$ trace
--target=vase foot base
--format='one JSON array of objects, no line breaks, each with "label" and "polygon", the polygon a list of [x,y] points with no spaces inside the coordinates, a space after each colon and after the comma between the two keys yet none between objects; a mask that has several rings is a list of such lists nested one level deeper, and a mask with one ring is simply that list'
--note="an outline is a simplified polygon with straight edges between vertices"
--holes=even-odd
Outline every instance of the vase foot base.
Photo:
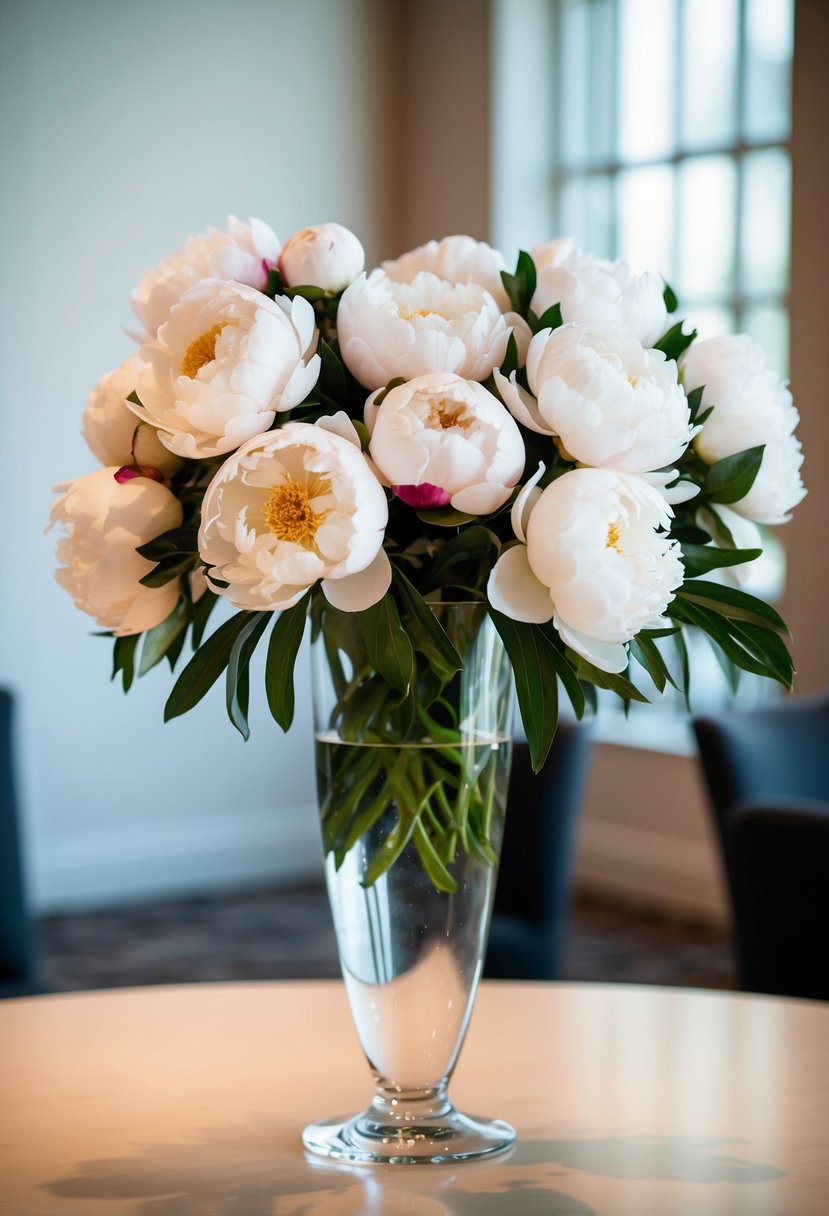
[{"label": "vase foot base", "polygon": [[365,1163],[414,1165],[459,1162],[503,1152],[512,1145],[516,1137],[515,1129],[505,1121],[480,1119],[464,1115],[450,1105],[441,1114],[408,1122],[378,1119],[372,1109],[350,1119],[333,1119],[311,1124],[303,1131],[303,1144],[313,1153],[337,1160]]}]

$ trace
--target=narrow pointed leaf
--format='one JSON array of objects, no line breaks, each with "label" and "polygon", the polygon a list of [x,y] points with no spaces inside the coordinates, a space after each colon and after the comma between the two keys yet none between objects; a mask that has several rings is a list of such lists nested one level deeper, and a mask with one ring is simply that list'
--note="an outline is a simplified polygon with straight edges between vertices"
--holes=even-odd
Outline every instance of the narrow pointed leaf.
[{"label": "narrow pointed leaf", "polygon": [[286,732],[292,723],[295,709],[294,672],[297,654],[302,640],[310,596],[310,591],[293,606],[279,614],[270,637],[266,665],[266,691],[269,708],[273,717]]},{"label": "narrow pointed leaf", "polygon": [[248,715],[249,695],[249,677],[248,670],[251,657],[271,616],[269,612],[249,614],[249,619],[236,635],[231,650],[226,671],[226,704],[228,715],[232,723],[246,741],[249,737]]},{"label": "narrow pointed leaf", "polygon": [[168,721],[192,709],[204,696],[227,667],[235,638],[251,616],[249,612],[241,611],[227,621],[201,645],[181,673],[165,705],[164,720]]}]

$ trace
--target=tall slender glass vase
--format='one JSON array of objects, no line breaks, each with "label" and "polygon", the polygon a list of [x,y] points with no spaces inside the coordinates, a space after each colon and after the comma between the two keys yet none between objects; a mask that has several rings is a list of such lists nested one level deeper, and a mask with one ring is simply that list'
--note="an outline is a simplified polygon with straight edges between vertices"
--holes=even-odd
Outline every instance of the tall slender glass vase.
[{"label": "tall slender glass vase", "polygon": [[416,654],[412,684],[405,693],[389,685],[371,664],[358,619],[325,607],[315,622],[312,641],[318,789],[328,885],[342,969],[356,1027],[376,1089],[370,1106],[358,1116],[317,1122],[304,1130],[305,1147],[324,1156],[351,1161],[405,1164],[458,1161],[498,1152],[511,1145],[516,1133],[507,1123],[470,1117],[455,1110],[446,1091],[465,1036],[483,963],[502,836],[510,757],[511,675],[507,657],[482,604],[436,605],[434,613],[464,662],[463,671],[441,684],[424,657]]}]

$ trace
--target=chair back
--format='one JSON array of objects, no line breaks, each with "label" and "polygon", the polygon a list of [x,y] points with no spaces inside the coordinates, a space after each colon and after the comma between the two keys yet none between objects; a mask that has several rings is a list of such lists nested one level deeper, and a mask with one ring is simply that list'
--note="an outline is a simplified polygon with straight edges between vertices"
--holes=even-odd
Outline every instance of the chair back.
[{"label": "chair back", "polygon": [[32,979],[35,963],[31,929],[24,894],[19,828],[13,766],[13,746],[12,735],[13,701],[8,690],[0,689],[0,996],[4,990],[11,992],[13,985]]}]

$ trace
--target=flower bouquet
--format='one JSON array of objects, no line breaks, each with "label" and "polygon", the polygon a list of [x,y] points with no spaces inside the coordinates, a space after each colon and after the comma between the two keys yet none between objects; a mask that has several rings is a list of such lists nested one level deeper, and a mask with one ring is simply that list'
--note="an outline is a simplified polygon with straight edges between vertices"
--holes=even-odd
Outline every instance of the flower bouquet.
[{"label": "flower bouquet", "polygon": [[[293,721],[295,660],[309,616],[313,644],[319,794],[329,882],[346,982],[379,1090],[366,1117],[306,1134],[311,1148],[356,1160],[454,1160],[504,1146],[510,1129],[465,1120],[447,1104],[444,1088],[462,1039],[480,969],[503,819],[512,681],[535,768],[542,766],[554,737],[562,688],[579,718],[601,688],[629,702],[645,699],[629,668],[642,667],[657,690],[688,685],[687,625],[706,634],[726,665],[792,684],[792,666],[778,612],[740,587],[740,575],[762,553],[761,525],[780,524],[803,495],[793,399],[747,336],[699,340],[676,318],[677,298],[658,276],[583,255],[567,240],[549,241],[521,254],[511,274],[497,250],[462,235],[431,242],[366,274],[360,241],[338,223],[306,228],[281,246],[267,224],[231,220],[228,230],[196,237],[143,278],[130,301],[143,328],[137,353],[92,389],[83,431],[102,468],[63,487],[51,517],[63,526],[57,579],[114,639],[114,671],[125,687],[165,658],[175,670],[188,640],[192,649],[165,706],[166,720],[192,709],[223,674],[229,719],[248,737],[249,665],[268,630],[265,680],[269,709],[283,730]],[[397,1034],[378,1028],[383,1000],[399,1021],[403,987],[416,1002],[442,994],[425,1038],[415,1017]],[[238,611],[208,634],[210,614],[221,596]]]}]

